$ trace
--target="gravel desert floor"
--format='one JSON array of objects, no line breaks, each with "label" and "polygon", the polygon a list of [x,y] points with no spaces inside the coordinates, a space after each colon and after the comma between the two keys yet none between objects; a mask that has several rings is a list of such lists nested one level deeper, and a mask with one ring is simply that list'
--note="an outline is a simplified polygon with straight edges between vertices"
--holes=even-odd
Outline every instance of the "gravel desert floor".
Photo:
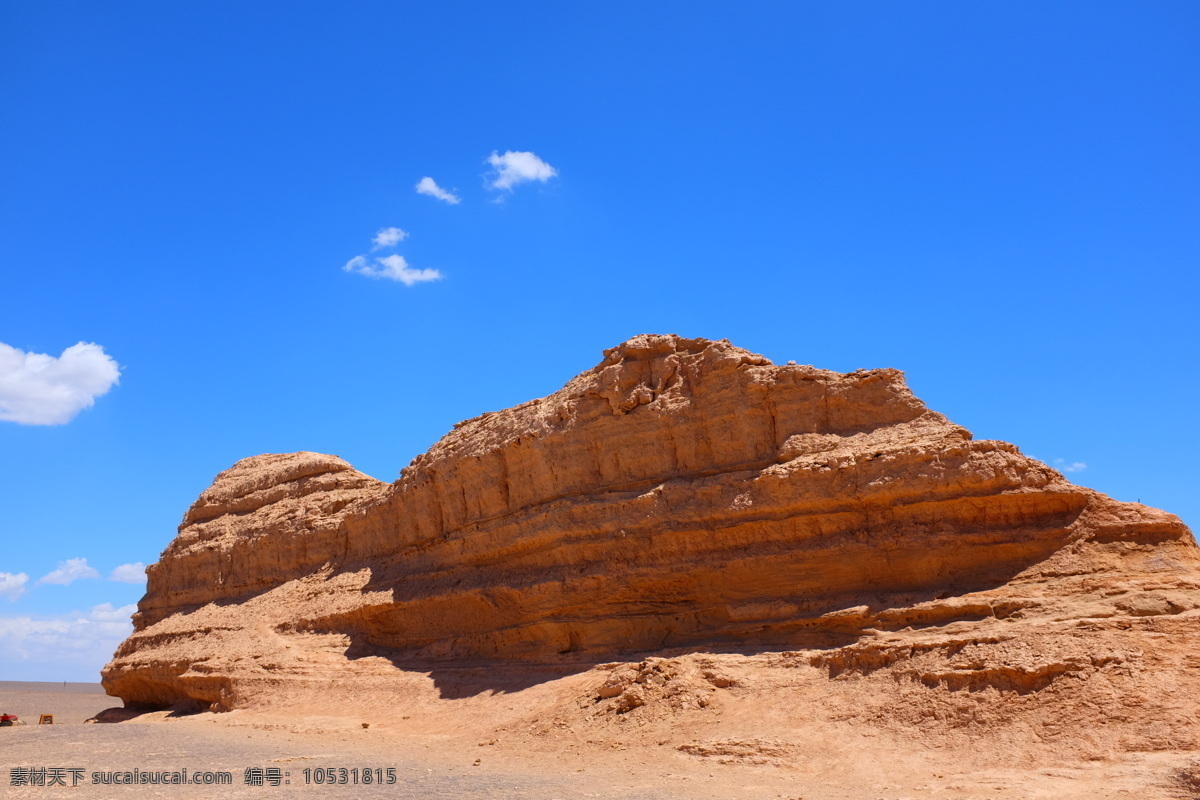
[{"label": "gravel desert floor", "polygon": [[[724,702],[717,719],[629,719],[627,730],[587,731],[554,698],[571,697],[596,676],[584,672],[495,696],[410,704],[410,712],[348,705],[325,709],[294,707],[283,713],[249,710],[181,715],[155,711],[111,724],[84,724],[87,719],[116,704],[97,685],[0,683],[0,707],[32,724],[0,730],[0,797],[169,797],[497,798],[780,798],[785,800],[940,798],[979,800],[986,798],[1196,798],[1194,752],[1127,753],[1073,760],[983,759],[952,743],[915,747],[868,726],[811,721],[809,708],[782,709],[765,697]],[[103,783],[133,771],[179,773],[186,769],[189,781],[218,779],[204,773],[228,773],[228,784],[132,785]],[[15,785],[42,775],[66,785]],[[35,724],[43,713],[54,714],[54,725]],[[546,709],[547,714],[522,715],[522,708]],[[500,706],[517,716],[501,721]]]}]

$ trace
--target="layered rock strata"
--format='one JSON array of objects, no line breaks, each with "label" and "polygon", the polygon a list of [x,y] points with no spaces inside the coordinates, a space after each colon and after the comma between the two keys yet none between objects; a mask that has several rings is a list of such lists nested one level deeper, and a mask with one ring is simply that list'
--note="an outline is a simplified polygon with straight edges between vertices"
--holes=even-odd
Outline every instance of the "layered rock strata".
[{"label": "layered rock strata", "polygon": [[[582,663],[671,648],[812,651],[811,662],[836,676],[908,668],[918,680],[952,689],[984,685],[1032,692],[1066,672],[1093,669],[1092,662],[1042,668],[1036,658],[1021,667],[939,668],[961,650],[934,635],[972,624],[1037,618],[1111,620],[1194,615],[1200,600],[1200,554],[1186,526],[1168,513],[1114,500],[1082,487],[1003,441],[979,441],[913,396],[896,369],[863,370],[846,374],[790,364],[783,367],[723,341],[640,335],[604,353],[604,361],[547,397],[460,423],[389,485],[362,474],[337,457],[308,453],[255,456],[222,473],[186,514],[177,536],[154,566],[130,636],[102,674],[107,691],[131,704],[233,707],[278,682],[319,683],[413,666],[486,662]],[[1006,658],[1016,651],[993,633],[989,647]],[[923,650],[896,634],[933,637]]]}]

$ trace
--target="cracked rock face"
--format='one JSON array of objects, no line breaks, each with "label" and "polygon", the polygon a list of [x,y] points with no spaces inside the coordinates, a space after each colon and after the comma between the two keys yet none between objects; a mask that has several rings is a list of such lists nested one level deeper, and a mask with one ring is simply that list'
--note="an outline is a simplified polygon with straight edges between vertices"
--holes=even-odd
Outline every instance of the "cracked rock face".
[{"label": "cracked rock face", "polygon": [[1053,642],[1014,641],[1022,624],[1043,618],[1106,629],[1122,620],[1189,626],[1200,603],[1200,554],[1188,529],[1173,515],[1083,489],[1006,442],[979,441],[913,396],[899,371],[883,369],[842,374],[806,366],[779,366],[726,342],[644,334],[605,352],[603,361],[550,396],[462,422],[388,484],[363,475],[335,456],[303,453],[249,457],[221,474],[188,511],[177,536],[152,568],[132,634],[102,673],[105,687],[128,703],[165,706],[184,701],[220,709],[238,706],[284,682],[380,679],[408,665],[527,662],[580,664],[673,648],[813,652],[810,661],[837,679],[889,670],[930,687],[1037,691],[1065,676],[1129,668],[1129,659],[1106,652],[1096,632],[1068,654],[1055,656]]}]

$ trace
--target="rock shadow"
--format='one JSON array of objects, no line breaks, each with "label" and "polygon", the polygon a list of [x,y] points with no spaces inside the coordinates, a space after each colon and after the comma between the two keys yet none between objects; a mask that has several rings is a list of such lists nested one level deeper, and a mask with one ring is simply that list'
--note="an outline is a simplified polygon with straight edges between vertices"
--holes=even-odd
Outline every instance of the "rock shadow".
[{"label": "rock shadow", "polygon": [[[403,569],[381,569],[369,563],[345,563],[338,572],[371,571],[362,593],[388,596],[391,602],[326,617],[302,629],[349,637],[346,659],[384,658],[399,670],[429,674],[444,699],[519,691],[607,663],[639,661],[651,656],[697,652],[752,655],[793,650],[832,651],[855,643],[872,631],[941,626],[1021,613],[1022,603],[998,603],[968,596],[1004,586],[1021,572],[1049,557],[1070,541],[1070,529],[1084,506],[1070,504],[1038,516],[1039,525],[1011,528],[998,537],[992,527],[960,529],[950,541],[944,531],[884,547],[855,535],[825,539],[818,553],[797,548],[767,556],[754,555],[755,563],[770,564],[772,583],[756,589],[743,565],[735,567],[740,583],[705,561],[692,570],[680,564],[668,575],[656,577],[678,601],[629,601],[633,585],[613,581],[612,587],[595,593],[583,570],[550,574],[508,571],[498,562],[464,574],[415,575]],[[439,633],[418,616],[422,608],[455,610],[472,633]],[[545,604],[548,584],[564,594],[561,606],[572,614],[531,616],[520,598],[533,595]],[[472,607],[487,615],[487,623],[468,616]]]},{"label": "rock shadow", "polygon": [[151,714],[161,714],[166,711],[164,718],[176,718],[196,715],[204,711],[195,701],[183,701],[170,706],[162,706],[150,704],[128,704],[122,707],[110,707],[99,712],[84,722],[88,723],[109,724],[126,722]]},{"label": "rock shadow", "polygon": [[860,641],[863,636],[884,629],[936,627],[956,622],[976,621],[993,616],[1003,618],[1005,609],[992,610],[985,604],[948,604],[935,613],[927,609],[913,614],[911,607],[994,588],[1005,581],[988,581],[949,587],[933,587],[926,591],[870,596],[848,596],[810,603],[803,618],[782,621],[750,631],[715,631],[706,636],[693,633],[676,637],[666,636],[658,648],[609,648],[561,653],[558,660],[527,661],[515,659],[468,657],[453,659],[419,658],[409,650],[382,646],[361,629],[335,630],[351,640],[343,655],[349,659],[384,658],[400,671],[429,674],[442,699],[462,699],[487,694],[512,693],[591,670],[602,664],[639,662],[649,658],[674,658],[695,653],[750,656],[799,650],[832,652]]}]

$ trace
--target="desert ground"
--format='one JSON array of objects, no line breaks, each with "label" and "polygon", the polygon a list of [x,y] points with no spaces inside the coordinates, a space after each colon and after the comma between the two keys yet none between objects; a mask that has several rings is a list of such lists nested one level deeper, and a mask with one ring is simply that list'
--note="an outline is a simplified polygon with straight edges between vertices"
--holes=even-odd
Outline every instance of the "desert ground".
[{"label": "desert ground", "polygon": [[[458,674],[411,674],[409,685],[385,703],[376,696],[356,702],[352,692],[322,708],[297,702],[283,710],[245,709],[224,713],[102,713],[117,723],[84,722],[119,703],[92,684],[0,683],[0,708],[30,721],[31,725],[0,730],[3,797],[277,797],[526,798],[776,798],[788,800],[1050,798],[1197,798],[1196,754],[1183,752],[1088,752],[1050,743],[1038,754],[1015,737],[1007,749],[992,735],[984,753],[968,734],[925,736],[865,723],[852,695],[835,686],[821,703],[795,688],[823,677],[795,667],[780,669],[779,654],[694,654],[636,664],[604,664],[568,675],[464,669]],[[582,702],[613,673],[650,668],[718,670],[730,686],[711,690],[703,707],[686,690],[618,716]],[[93,771],[182,770],[232,772],[232,785],[95,785]],[[394,768],[395,784],[352,785],[305,783],[305,768]],[[83,768],[79,787],[13,787],[13,767]],[[258,786],[245,783],[247,768],[279,769],[283,784]],[[1060,744],[1075,743],[1087,734],[1067,728]],[[55,714],[53,727],[35,724],[42,713]]]}]

